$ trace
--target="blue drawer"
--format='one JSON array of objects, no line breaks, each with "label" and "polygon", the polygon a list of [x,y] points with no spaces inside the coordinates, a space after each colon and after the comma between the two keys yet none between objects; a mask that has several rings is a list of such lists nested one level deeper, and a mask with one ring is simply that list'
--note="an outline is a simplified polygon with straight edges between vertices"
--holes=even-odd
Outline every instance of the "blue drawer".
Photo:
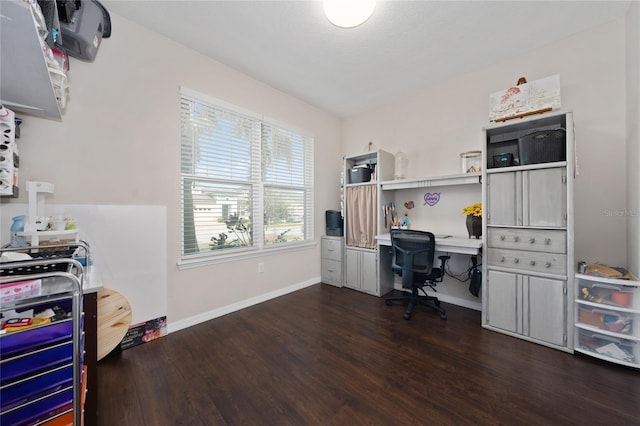
[{"label": "blue drawer", "polygon": [[17,426],[30,425],[36,422],[54,414],[59,411],[63,411],[66,406],[72,407],[73,401],[73,389],[69,388],[52,395],[44,399],[30,403],[0,414],[0,424],[4,426]]},{"label": "blue drawer", "polygon": [[45,345],[49,345],[72,338],[73,324],[71,320],[64,320],[47,325],[21,331],[6,333],[0,337],[0,352],[3,358],[9,357],[18,353],[34,350],[40,348]]},{"label": "blue drawer", "polygon": [[0,361],[0,383],[7,384],[11,381],[26,377],[53,368],[72,362],[73,350],[73,342],[69,341],[55,346],[40,350],[24,355],[18,355],[12,358],[6,359],[3,353],[3,357]]},{"label": "blue drawer", "polygon": [[40,397],[72,385],[73,383],[73,364],[69,365],[34,376],[30,378],[6,385],[0,388],[0,411],[4,411],[33,400]]}]

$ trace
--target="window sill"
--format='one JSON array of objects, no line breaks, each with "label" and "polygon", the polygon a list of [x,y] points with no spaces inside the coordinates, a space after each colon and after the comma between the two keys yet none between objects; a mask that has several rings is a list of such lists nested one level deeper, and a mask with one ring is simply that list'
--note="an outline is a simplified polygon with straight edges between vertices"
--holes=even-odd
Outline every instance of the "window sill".
[{"label": "window sill", "polygon": [[245,250],[239,252],[215,255],[206,255],[199,257],[179,260],[177,263],[178,270],[183,270],[240,260],[280,254],[287,252],[297,251],[303,249],[313,248],[317,246],[317,241],[310,241],[293,244],[288,244],[283,247],[276,247],[260,248]]}]

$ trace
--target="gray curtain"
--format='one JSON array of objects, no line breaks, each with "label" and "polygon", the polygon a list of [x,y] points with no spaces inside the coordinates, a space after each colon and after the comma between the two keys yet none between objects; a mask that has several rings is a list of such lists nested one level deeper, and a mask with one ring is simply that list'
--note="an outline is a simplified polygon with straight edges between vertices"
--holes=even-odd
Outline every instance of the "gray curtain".
[{"label": "gray curtain", "polygon": [[375,238],[377,227],[377,189],[376,185],[361,185],[363,186],[346,187],[346,205],[347,209],[346,226],[346,245],[373,249],[377,246]]}]

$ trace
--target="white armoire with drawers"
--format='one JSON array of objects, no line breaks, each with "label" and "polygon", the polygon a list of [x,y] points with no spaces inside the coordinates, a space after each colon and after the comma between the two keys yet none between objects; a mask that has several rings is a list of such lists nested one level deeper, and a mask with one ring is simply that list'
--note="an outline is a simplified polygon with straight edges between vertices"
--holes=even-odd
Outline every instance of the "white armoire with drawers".
[{"label": "white armoire with drawers", "polygon": [[484,241],[483,256],[482,327],[568,352],[573,352],[573,279],[574,273],[573,218],[574,142],[572,112],[548,112],[543,114],[515,119],[486,127],[483,131],[483,231]]}]

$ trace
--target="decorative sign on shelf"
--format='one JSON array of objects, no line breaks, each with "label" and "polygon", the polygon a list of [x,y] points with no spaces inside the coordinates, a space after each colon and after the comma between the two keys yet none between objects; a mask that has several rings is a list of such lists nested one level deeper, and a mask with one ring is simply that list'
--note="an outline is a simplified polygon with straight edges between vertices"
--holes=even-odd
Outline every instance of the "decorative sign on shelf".
[{"label": "decorative sign on shelf", "polygon": [[505,121],[511,119],[553,110],[561,107],[560,87],[560,76],[557,74],[552,76],[531,82],[526,82],[526,79],[521,78],[516,86],[509,87],[508,89],[490,94],[490,102],[489,121],[494,122]]}]

